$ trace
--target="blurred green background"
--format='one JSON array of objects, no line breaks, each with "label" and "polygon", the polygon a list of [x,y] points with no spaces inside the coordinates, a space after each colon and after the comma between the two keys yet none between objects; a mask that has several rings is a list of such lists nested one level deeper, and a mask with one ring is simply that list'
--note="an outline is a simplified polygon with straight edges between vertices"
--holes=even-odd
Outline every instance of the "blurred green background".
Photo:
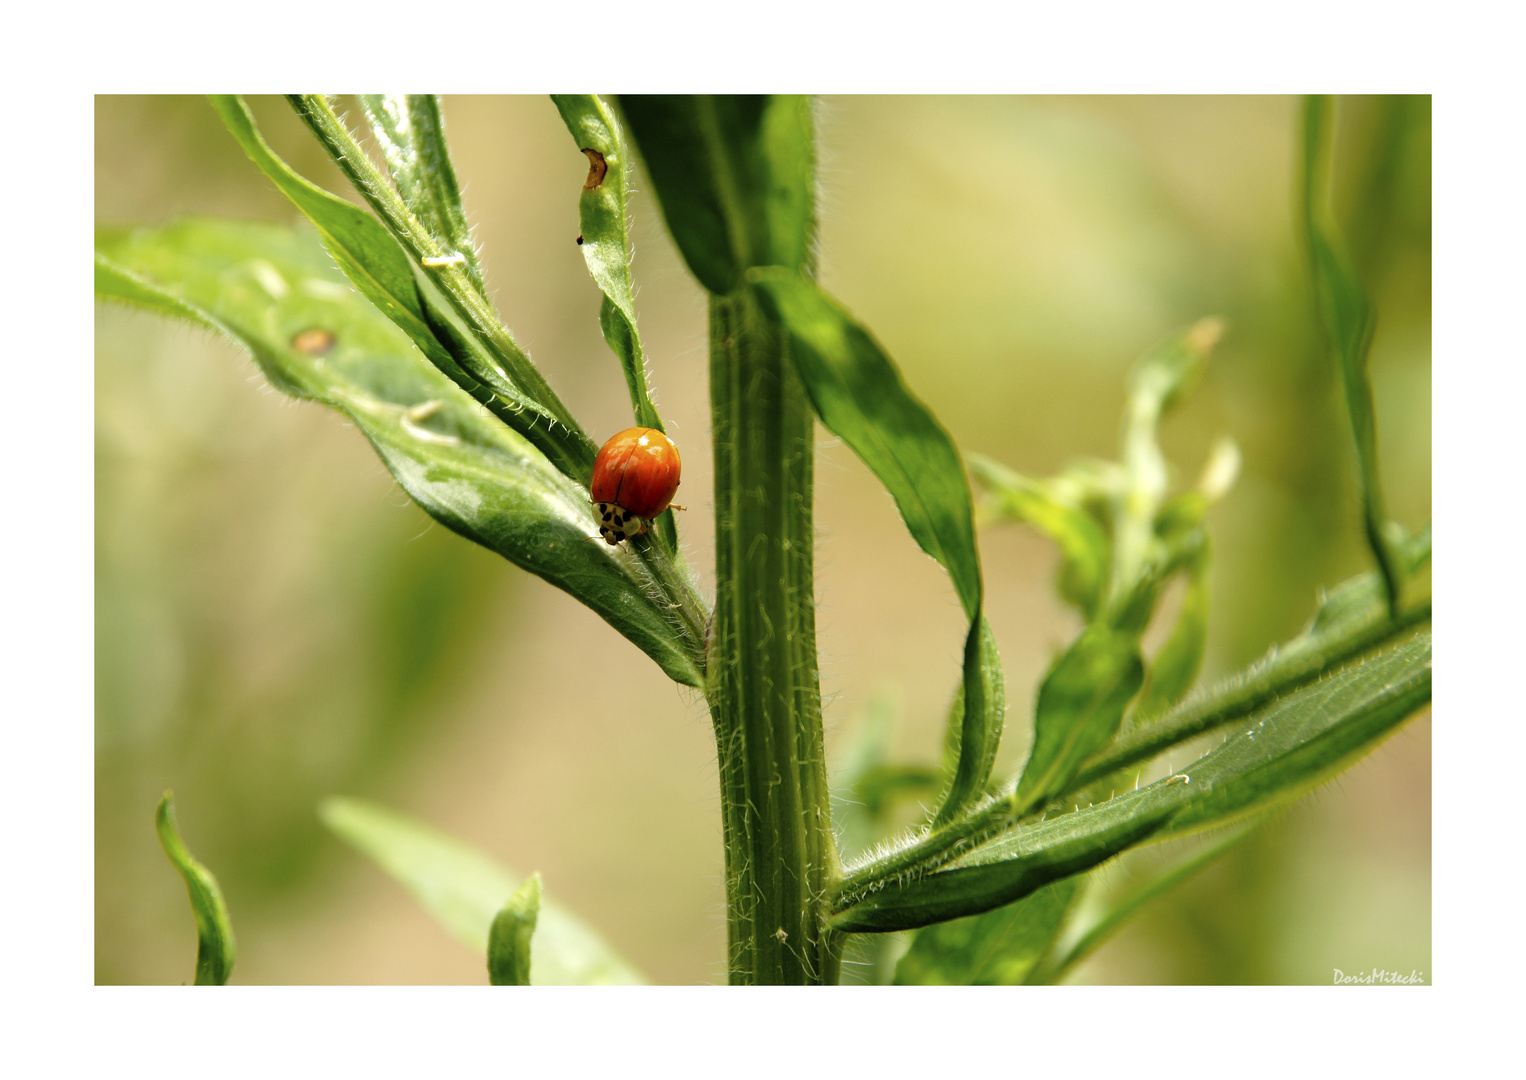
[{"label": "blurred green background", "polygon": [[[338,415],[275,394],[238,350],[206,333],[130,310],[96,305],[96,982],[189,982],[196,940],[183,886],[158,849],[151,816],[163,789],[174,788],[186,842],[221,879],[239,940],[236,983],[484,983],[485,963],[431,922],[400,889],[320,829],[313,808],[329,792],[373,797],[476,844],[519,872],[541,871],[549,893],[589,919],[655,982],[724,982],[725,933],[714,750],[705,708],[577,602],[428,521]],[[1230,327],[1200,388],[1164,428],[1166,454],[1190,480],[1216,434],[1232,434],[1245,455],[1241,482],[1209,518],[1216,554],[1208,678],[1249,662],[1311,615],[1317,589],[1365,568],[1353,456],[1335,376],[1313,324],[1294,220],[1298,101],[1288,98],[843,98],[819,103],[823,282],[871,328],[963,448],[1042,475],[1081,455],[1114,457],[1128,364],[1150,344],[1202,315],[1221,314]],[[1152,908],[1076,972],[1076,982],[1327,983],[1333,968],[1431,971],[1430,715]],[[445,98],[444,115],[489,282],[506,321],[596,441],[630,424],[624,381],[597,328],[598,295],[576,245],[578,192],[587,167],[547,98]],[[907,536],[887,495],[853,456],[818,428],[818,623],[831,760],[876,698],[895,703],[899,757],[934,762],[965,625],[945,575]],[[1390,512],[1412,530],[1430,517],[1430,100],[1342,97],[1338,107],[1336,207],[1378,303],[1372,364]],[[297,220],[197,97],[96,98],[96,219],[103,224],[163,223],[186,214]],[[655,393],[685,458],[683,541],[704,582],[712,570],[704,298],[674,253],[639,175],[633,204],[639,312]],[[1012,702],[1001,766],[1021,765],[1038,677],[1078,626],[1050,590],[1055,554],[1030,532],[1008,525],[981,535],[990,602]],[[252,100],[268,139],[301,173],[355,197],[280,99]],[[1148,851],[1104,870],[1108,887],[1126,888],[1156,856]]]}]

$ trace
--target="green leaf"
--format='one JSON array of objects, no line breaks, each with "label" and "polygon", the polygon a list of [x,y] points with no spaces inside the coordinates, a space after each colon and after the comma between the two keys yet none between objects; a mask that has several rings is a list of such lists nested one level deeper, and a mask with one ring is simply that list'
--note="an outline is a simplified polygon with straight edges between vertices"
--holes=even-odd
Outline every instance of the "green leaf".
[{"label": "green leaf", "polygon": [[[952,819],[981,796],[990,777],[999,743],[1006,706],[1005,683],[993,631],[982,613],[979,620],[978,652],[970,653],[971,640],[977,636],[974,629],[967,640],[964,677],[956,692],[948,723],[946,739],[946,772],[948,781],[938,809],[933,818],[934,828]],[[972,682],[979,686],[976,709],[966,709],[966,699]]]},{"label": "green leaf", "polygon": [[814,228],[812,188],[814,172],[813,128],[808,98],[800,96],[621,96],[620,105],[646,165],[671,234],[692,273],[708,291],[721,296],[735,291],[748,267],[774,265],[799,270],[810,265]]},{"label": "green leaf", "polygon": [[491,985],[531,985],[531,941],[536,928],[542,899],[542,884],[540,874],[531,875],[513,894],[495,917],[490,930],[488,952],[488,966]]},{"label": "green leaf", "polygon": [[[613,113],[597,95],[551,95],[579,150],[589,157],[589,172],[580,193],[580,245],[591,275],[605,296],[600,308],[600,325],[606,341],[618,358],[626,379],[636,425],[666,431],[661,418],[649,394],[646,376],[646,360],[637,328],[631,273],[626,206],[633,158]],[[667,510],[656,521],[656,530],[670,552],[678,549],[673,513]]]},{"label": "green leaf", "polygon": [[401,327],[427,356],[449,356],[428,325],[422,299],[409,259],[387,230],[365,211],[315,185],[291,169],[263,140],[243,99],[230,95],[217,95],[210,100],[228,128],[251,159],[316,227],[324,244],[340,268],[368,300]]},{"label": "green leaf", "polygon": [[1024,981],[1030,984],[1050,984],[1059,982],[1145,906],[1197,874],[1259,829],[1271,815],[1231,831],[1220,840],[1206,845],[1171,868],[1158,874],[1110,906],[1086,928],[1062,954],[1053,954],[1030,970]]},{"label": "green leaf", "polygon": [[1186,589],[1176,623],[1168,640],[1150,661],[1143,690],[1134,711],[1132,722],[1140,722],[1161,713],[1185,696],[1197,679],[1206,649],[1210,601],[1209,592],[1209,556],[1206,541],[1188,565]]},{"label": "green leaf", "polygon": [[948,570],[967,615],[973,619],[980,606],[982,588],[969,488],[961,457],[951,437],[904,383],[898,370],[866,330],[813,283],[793,271],[774,266],[752,270],[748,277],[758,288],[770,313],[788,331],[793,345],[792,356],[824,426],[847,443],[891,493],[915,541]]},{"label": "green leaf", "polygon": [[638,425],[665,430],[647,389],[644,356],[636,326],[627,229],[626,204],[630,179],[631,156],[615,116],[597,95],[551,95],[579,150],[589,157],[590,170],[580,193],[579,207],[582,252],[591,274],[605,296],[600,319],[606,340],[622,364],[631,397],[634,418]]},{"label": "green leaf", "polygon": [[459,188],[451,162],[437,95],[360,95],[361,103],[383,153],[390,174],[403,202],[429,233],[453,255],[459,255],[468,274],[480,295],[486,296],[480,265],[467,222]]},{"label": "green leaf", "polygon": [[897,965],[894,982],[898,985],[1020,985],[1045,955],[1063,922],[1078,888],[1079,878],[1070,878],[1047,885],[1022,899],[984,914],[928,926],[916,932],[912,945]]},{"label": "green leaf", "polygon": [[[1272,648],[1264,658],[1247,669],[1187,698],[1168,712],[1127,732],[1084,766],[1075,782],[1081,787],[1213,729],[1229,724],[1414,626],[1431,619],[1429,600],[1402,611],[1398,617],[1391,617],[1381,576],[1371,573],[1353,578],[1331,592],[1304,633]],[[1409,543],[1403,555],[1412,574],[1430,561],[1430,536],[1428,528]]]},{"label": "green leaf", "polygon": [[[512,378],[471,332],[457,325],[450,313],[420,288],[407,254],[387,227],[360,208],[305,180],[273,152],[261,136],[245,103],[237,96],[212,96],[212,104],[250,158],[314,225],[335,262],[361,293],[401,328],[433,364],[545,454],[561,471],[585,484],[591,476],[594,448],[549,392],[534,393],[544,382],[521,352]],[[444,267],[438,274],[459,274],[459,267]]]},{"label": "green leaf", "polygon": [[1431,633],[1426,630],[1398,646],[1355,663],[1262,709],[1219,747],[1165,779],[1103,803],[1005,833],[929,874],[898,883],[893,881],[844,907],[832,922],[838,930],[860,932],[903,930],[984,912],[1022,898],[1046,884],[1082,872],[1137,844],[1229,824],[1291,801],[1326,780],[1377,745],[1431,699]]},{"label": "green leaf", "polygon": [[[332,797],[321,804],[319,814],[327,828],[372,860],[407,889],[432,916],[455,937],[480,955],[487,955],[495,919],[524,882],[475,849],[403,815],[362,800]],[[548,899],[541,902],[537,919],[535,969],[539,985],[634,985],[646,981],[586,924]]]},{"label": "green leaf", "polygon": [[935,821],[949,820],[980,796],[1001,736],[1005,698],[995,642],[981,616],[982,584],[969,485],[956,444],[928,410],[908,389],[894,365],[869,334],[819,288],[796,271],[777,266],[748,270],[747,279],[757,288],[771,314],[789,333],[792,358],[823,424],[850,447],[889,490],[915,541],[947,569],[971,623],[964,647],[960,756],[953,783]]},{"label": "green leaf", "polygon": [[1391,611],[1398,612],[1404,580],[1402,558],[1391,535],[1379,474],[1375,411],[1367,362],[1376,321],[1371,302],[1340,234],[1330,202],[1330,162],[1333,138],[1333,109],[1330,97],[1315,94],[1306,99],[1303,115],[1303,221],[1317,302],[1324,330],[1339,364],[1359,462],[1363,499],[1365,532],[1387,588]]},{"label": "green leaf", "polygon": [[1065,790],[1083,762],[1116,735],[1126,708],[1143,681],[1143,666],[1136,637],[1099,624],[1088,628],[1055,662],[1041,684],[1036,705],[1034,745],[1012,801],[1024,810],[1043,805],[1049,798]]},{"label": "green leaf", "polygon": [[[1160,717],[1122,735],[1085,764],[1063,794],[1081,795],[1126,767],[1139,764],[1204,733],[1236,723],[1257,710],[1376,649],[1403,640],[1430,618],[1429,597],[1391,618],[1379,576],[1372,572],[1347,582],[1330,593],[1308,631],[1273,648],[1265,658],[1245,670],[1195,694]],[[944,865],[961,853],[1010,830],[1025,815],[1010,795],[986,800],[966,816],[938,830],[930,830],[847,870],[834,891],[834,908],[839,911],[892,882],[903,882]],[[1416,575],[1430,560],[1430,532],[1428,527],[1406,543],[1404,554],[1410,574]]]},{"label": "green leaf", "polygon": [[186,883],[198,936],[198,947],[195,978],[195,985],[226,985],[235,961],[235,941],[228,912],[217,881],[207,868],[194,859],[180,837],[174,816],[172,792],[166,791],[156,811],[156,828],[164,852]]},{"label": "green leaf", "polygon": [[1090,621],[1098,615],[1111,559],[1109,541],[1100,524],[1082,505],[1064,498],[1056,485],[1030,479],[980,455],[972,455],[969,462],[971,471],[993,494],[992,505],[997,516],[1027,523],[1046,535],[1060,548],[1062,560],[1058,586],[1061,596],[1079,609]]},{"label": "green leaf", "polygon": [[[433,518],[569,593],[598,613],[681,683],[699,687],[703,621],[686,593],[662,592],[638,554],[598,542],[595,516],[587,492],[418,355],[405,338],[336,275],[316,237],[261,223],[188,221],[159,230],[97,233],[97,288],[99,295],[139,303],[222,331],[247,350],[276,387],[323,402],[343,412],[361,429],[401,485]],[[328,348],[303,347],[303,335],[311,333]]]},{"label": "green leaf", "polygon": [[1163,415],[1182,400],[1201,375],[1212,348],[1223,332],[1223,323],[1209,317],[1146,353],[1130,370],[1122,449],[1123,485],[1115,500],[1112,555],[1113,564],[1107,609],[1109,620],[1116,627],[1142,632],[1153,612],[1156,594],[1166,575],[1163,565],[1168,559],[1156,534],[1156,520],[1169,480],[1166,463],[1157,441],[1159,423]]}]

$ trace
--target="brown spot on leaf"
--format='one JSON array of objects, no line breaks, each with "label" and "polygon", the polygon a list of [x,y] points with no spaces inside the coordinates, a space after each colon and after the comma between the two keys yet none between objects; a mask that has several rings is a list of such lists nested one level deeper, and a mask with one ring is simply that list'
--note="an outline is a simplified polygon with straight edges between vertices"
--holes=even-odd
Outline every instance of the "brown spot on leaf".
[{"label": "brown spot on leaf", "polygon": [[584,190],[590,190],[599,187],[602,183],[607,171],[607,166],[604,155],[595,149],[585,148],[581,151],[588,156],[590,164],[589,172],[584,185]]},{"label": "brown spot on leaf", "polygon": [[291,345],[294,350],[305,355],[323,355],[328,353],[336,344],[336,335],[331,331],[321,327],[311,327],[298,332],[291,340]]}]

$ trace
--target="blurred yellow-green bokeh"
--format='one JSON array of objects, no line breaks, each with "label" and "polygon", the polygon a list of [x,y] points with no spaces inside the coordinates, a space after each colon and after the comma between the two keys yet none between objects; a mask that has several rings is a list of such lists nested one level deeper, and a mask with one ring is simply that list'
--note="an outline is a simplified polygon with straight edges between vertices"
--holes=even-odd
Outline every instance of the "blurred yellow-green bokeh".
[{"label": "blurred yellow-green bokeh", "polygon": [[[189,982],[196,942],[185,890],[157,846],[152,812],[164,789],[174,788],[184,838],[221,881],[240,943],[235,983],[483,983],[486,964],[436,926],[401,889],[321,829],[313,807],[330,792],[373,797],[478,845],[590,920],[656,983],[724,982],[725,931],[714,748],[704,706],[577,602],[428,521],[338,415],[272,392],[243,354],[207,333],[124,308],[96,306],[96,982]],[[1202,315],[1222,315],[1230,327],[1201,386],[1163,430],[1167,455],[1190,480],[1220,432],[1241,444],[1243,477],[1210,518],[1215,554],[1208,678],[1247,663],[1310,616],[1318,590],[1365,568],[1353,455],[1336,376],[1316,334],[1294,223],[1298,101],[1262,97],[936,98],[847,97],[820,102],[821,278],[873,331],[962,447],[1042,475],[1078,456],[1114,456],[1128,364],[1150,344]],[[1428,714],[1202,875],[1156,903],[1075,974],[1080,982],[1327,983],[1334,970],[1431,970],[1430,720]],[[578,192],[587,167],[547,98],[446,98],[452,152],[491,287],[504,319],[596,441],[631,423],[624,381],[597,328],[599,298],[576,245]],[[818,429],[818,624],[831,759],[873,699],[895,702],[901,759],[935,761],[965,625],[946,575],[909,540],[889,498],[851,454]],[[1412,530],[1430,517],[1430,99],[1342,98],[1338,108],[1336,208],[1378,301],[1372,367],[1390,512]],[[297,220],[200,98],[101,97],[96,104],[96,219],[102,225],[161,224],[186,214]],[[712,580],[705,301],[673,250],[640,176],[633,202],[638,308],[656,396],[685,457],[683,539],[703,581]],[[1078,625],[1050,588],[1056,556],[1036,535],[1010,525],[981,535],[990,602],[1012,703],[1000,766],[1021,765],[1037,678]],[[307,177],[354,195],[278,98],[251,102],[273,146]],[[1105,870],[1109,887],[1128,887],[1153,854]]]}]

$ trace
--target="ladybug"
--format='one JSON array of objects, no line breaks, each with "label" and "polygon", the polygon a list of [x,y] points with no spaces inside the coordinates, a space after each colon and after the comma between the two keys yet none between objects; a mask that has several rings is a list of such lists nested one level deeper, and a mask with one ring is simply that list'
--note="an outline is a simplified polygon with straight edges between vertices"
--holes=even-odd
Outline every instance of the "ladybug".
[{"label": "ladybug", "polygon": [[613,545],[646,531],[647,522],[668,509],[680,483],[681,463],[677,449],[664,433],[653,428],[635,427],[620,432],[609,439],[598,453],[593,469],[591,495],[601,520],[598,533],[607,543]]}]

